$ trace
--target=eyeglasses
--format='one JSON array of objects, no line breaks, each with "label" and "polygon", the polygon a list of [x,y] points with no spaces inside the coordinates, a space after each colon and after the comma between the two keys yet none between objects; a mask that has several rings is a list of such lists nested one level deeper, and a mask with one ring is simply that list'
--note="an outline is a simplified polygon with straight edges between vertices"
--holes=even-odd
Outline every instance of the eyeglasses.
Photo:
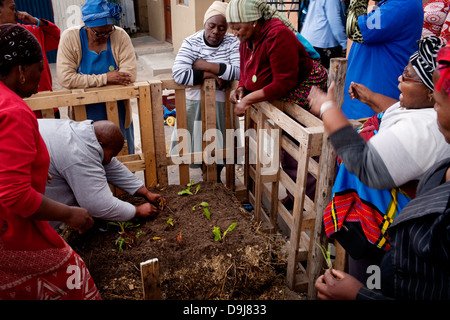
[{"label": "eyeglasses", "polygon": [[407,81],[420,83],[424,82],[422,80],[417,78],[413,78],[409,77],[407,71],[407,69],[406,66],[401,76],[402,78],[402,82],[407,82]]},{"label": "eyeglasses", "polygon": [[91,29],[96,36],[97,37],[103,37],[108,36],[114,33],[116,29],[114,25],[113,25],[112,29],[110,31],[104,32],[98,32],[91,28]]}]

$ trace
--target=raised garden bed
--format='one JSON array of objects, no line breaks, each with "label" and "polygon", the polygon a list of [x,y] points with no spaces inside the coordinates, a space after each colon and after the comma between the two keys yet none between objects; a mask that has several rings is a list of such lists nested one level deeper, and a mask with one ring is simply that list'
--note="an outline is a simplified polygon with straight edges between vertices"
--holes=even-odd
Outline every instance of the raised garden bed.
[{"label": "raised garden bed", "polygon": [[[175,299],[182,300],[188,299],[199,300],[216,299],[231,300],[250,299],[291,300],[304,298],[300,294],[290,291],[286,286],[286,253],[284,249],[285,242],[282,237],[268,235],[259,231],[259,226],[254,223],[251,212],[246,211],[226,187],[218,183],[200,182],[191,187],[192,195],[177,195],[187,186],[171,185],[150,191],[162,194],[167,200],[167,207],[155,218],[144,220],[132,220],[133,224],[138,226],[128,229],[129,233],[136,237],[131,247],[124,245],[121,252],[117,243],[119,227],[99,222],[85,234],[81,235],[70,230],[65,230],[63,236],[85,262],[104,300],[139,300],[143,298],[140,263],[158,257],[160,268],[161,298],[169,300]],[[235,222],[237,227],[227,233],[224,239],[216,241],[213,232],[214,227],[219,227],[222,233]],[[123,193],[120,198],[136,205],[146,200]],[[206,218],[201,202],[207,202],[211,219]],[[195,195],[198,184],[200,189]],[[107,226],[107,231],[100,231]]]}]

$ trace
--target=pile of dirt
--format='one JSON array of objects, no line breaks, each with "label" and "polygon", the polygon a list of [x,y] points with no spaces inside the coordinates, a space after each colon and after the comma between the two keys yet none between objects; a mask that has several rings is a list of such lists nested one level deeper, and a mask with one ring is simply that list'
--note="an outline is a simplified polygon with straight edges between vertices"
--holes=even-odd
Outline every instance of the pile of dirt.
[{"label": "pile of dirt", "polygon": [[[140,268],[140,263],[155,258],[159,259],[162,299],[200,299],[221,299],[228,300],[251,299],[303,299],[302,295],[290,291],[285,285],[286,256],[283,252],[284,240],[280,237],[273,237],[259,231],[259,227],[252,219],[251,213],[246,211],[227,188],[221,184],[202,182],[191,187],[192,195],[177,195],[187,186],[171,185],[149,191],[163,195],[167,201],[167,207],[154,218],[130,221],[135,225],[126,231],[135,237],[133,244],[128,248],[124,243],[121,251],[117,240],[120,236],[118,227],[104,222],[97,221],[95,226],[83,235],[66,229],[62,236],[84,260],[104,300],[138,300],[143,298]],[[235,222],[237,226],[225,235],[224,239],[216,241],[213,232],[214,227],[219,227],[222,233]],[[136,205],[143,203],[145,199],[127,194],[123,194],[118,198]],[[200,203],[207,202],[210,215],[208,219]],[[196,194],[197,186],[201,186]]]}]

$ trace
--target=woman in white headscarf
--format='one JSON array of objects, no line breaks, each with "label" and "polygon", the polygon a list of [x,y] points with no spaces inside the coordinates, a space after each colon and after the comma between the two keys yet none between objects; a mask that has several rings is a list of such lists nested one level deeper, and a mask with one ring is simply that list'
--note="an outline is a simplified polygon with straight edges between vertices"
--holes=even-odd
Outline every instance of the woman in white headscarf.
[{"label": "woman in white headscarf", "polygon": [[[184,39],[174,63],[173,70],[173,77],[176,83],[189,86],[201,84],[206,79],[215,79],[217,83],[216,98],[216,118],[217,128],[222,134],[222,139],[218,139],[217,149],[221,150],[225,142],[225,97],[224,82],[239,79],[240,72],[239,41],[235,36],[227,32],[228,26],[225,15],[228,2],[215,1],[207,10],[204,16],[204,29]],[[202,152],[201,95],[199,88],[187,88],[186,93],[186,105],[188,130],[191,136],[191,140],[189,152]],[[177,153],[177,136],[175,128],[172,138],[171,154]],[[223,162],[219,160],[218,170],[218,178],[223,167]],[[201,167],[200,163],[190,167]]]}]

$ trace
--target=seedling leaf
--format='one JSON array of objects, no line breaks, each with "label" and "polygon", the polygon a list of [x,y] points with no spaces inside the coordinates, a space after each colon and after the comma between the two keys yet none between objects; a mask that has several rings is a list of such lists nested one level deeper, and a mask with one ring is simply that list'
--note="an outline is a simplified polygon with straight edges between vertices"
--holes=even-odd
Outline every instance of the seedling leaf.
[{"label": "seedling leaf", "polygon": [[237,223],[235,222],[233,223],[227,228],[225,232],[224,232],[222,237],[224,238],[228,232],[230,232],[236,227]]},{"label": "seedling leaf", "polygon": [[325,247],[325,246],[318,244],[320,243],[315,242],[318,247],[320,248],[326,262],[328,268],[331,269],[332,269],[331,253],[330,252],[331,245],[329,243],[328,246],[328,251]]},{"label": "seedling leaf", "polygon": [[200,187],[200,183],[196,188],[195,194],[197,194],[199,192],[201,185]]},{"label": "seedling leaf", "polygon": [[173,220],[174,219],[170,218],[167,220],[167,224],[172,227],[174,226]]},{"label": "seedling leaf", "polygon": [[188,189],[184,189],[186,190],[183,190],[179,192],[178,191],[178,195],[185,195],[187,194],[192,195],[192,192]]},{"label": "seedling leaf", "polygon": [[214,240],[217,241],[221,240],[222,239],[221,234],[220,227],[218,227],[214,226],[213,228]]},{"label": "seedling leaf", "polygon": [[204,207],[204,208],[209,206],[210,205],[206,202],[202,202],[201,201],[200,206]]},{"label": "seedling leaf", "polygon": [[204,210],[206,218],[209,220],[210,218],[210,211],[206,208],[202,209]]}]

